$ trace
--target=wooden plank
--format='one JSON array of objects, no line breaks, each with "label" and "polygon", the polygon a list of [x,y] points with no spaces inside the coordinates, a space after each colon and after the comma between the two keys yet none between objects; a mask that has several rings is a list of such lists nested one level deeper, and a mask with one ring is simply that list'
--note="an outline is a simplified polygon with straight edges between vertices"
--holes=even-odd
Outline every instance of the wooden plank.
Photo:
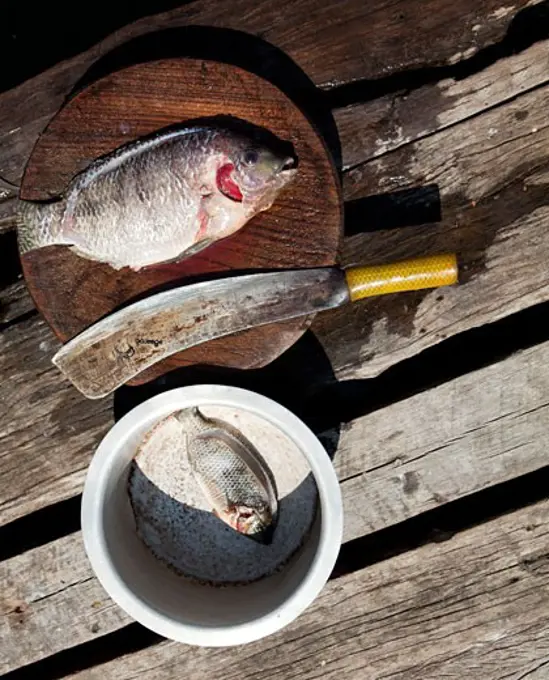
[{"label": "wooden plank", "polygon": [[343,431],[335,460],[344,495],[345,539],[350,540],[395,524],[430,509],[543,467],[547,464],[547,433],[549,429],[549,380],[543,368],[549,361],[549,342],[514,355],[506,360],[460,377],[351,422]]},{"label": "wooden plank", "polygon": [[90,401],[80,396],[68,381],[60,380],[59,371],[51,364],[51,357],[59,345],[44,321],[36,317],[10,327],[0,333],[0,373],[3,379],[0,395],[0,486],[2,493],[0,500],[0,525],[39,508],[79,493],[87,465],[96,445],[112,423],[112,400]]},{"label": "wooden plank", "polygon": [[[548,298],[546,267],[549,233],[545,165],[548,161],[549,135],[545,114],[549,101],[549,90],[546,86],[437,134],[410,144],[347,173],[346,192],[350,199],[391,189],[391,177],[397,188],[435,183],[439,184],[444,218],[440,224],[359,234],[346,239],[342,263],[381,261],[449,248],[458,250],[462,259],[462,285],[443,291],[421,292],[356,303],[349,308],[323,314],[313,325],[338,378],[366,378],[452,335],[516,312]],[[52,336],[38,319],[0,338],[5,379],[0,398],[12,411],[18,406],[9,440],[1,439],[5,453],[0,460],[0,477],[13,492],[11,503],[2,505],[2,524],[44,505],[72,496],[80,490],[85,468],[98,437],[112,423],[107,406],[85,401],[48,363],[53,350],[46,356],[39,346]],[[29,459],[18,446],[29,447],[27,430],[35,405],[36,373],[47,369],[47,385],[39,388],[41,414],[58,413],[52,445],[45,438]],[[72,405],[67,414],[58,405],[64,398]],[[20,474],[20,460],[30,467],[30,474]],[[73,434],[60,454],[64,432]],[[90,428],[85,415],[89,414],[94,427]],[[61,464],[51,465],[49,455]]]},{"label": "wooden plank", "polygon": [[[48,656],[66,647],[70,647],[126,625],[132,620],[108,598],[92,572],[85,553],[80,532],[19,555],[0,564],[1,582],[0,609],[3,652],[0,656],[0,672],[4,673],[31,662]],[[32,641],[33,649],[27,648],[26,643]]]},{"label": "wooden plank", "polygon": [[[394,525],[429,509],[546,466],[546,442],[549,429],[549,377],[543,369],[549,361],[549,343],[544,343],[494,365],[479,370],[353,421],[342,432],[335,463],[342,485],[345,519],[345,541]],[[79,532],[19,555],[0,564],[0,593],[4,594],[3,610],[5,615],[0,630],[7,651],[4,672],[118,629],[130,621],[104,593],[89,567]]]},{"label": "wooden plank", "polygon": [[257,643],[229,649],[202,649],[165,642],[69,676],[79,680],[121,680],[139,677],[155,680],[192,674],[193,679],[222,677],[226,680],[271,678],[304,680],[367,677],[373,680],[392,678],[419,680],[471,677],[492,680],[530,677],[549,663],[549,598],[547,556],[549,502],[545,501],[465,531],[444,542],[426,545],[328,583],[315,604],[285,630]]},{"label": "wooden plank", "polygon": [[549,80],[549,41],[545,40],[535,44],[524,51],[499,60],[485,69],[461,79],[445,78],[434,83],[405,92],[401,91],[367,102],[349,106],[333,111],[341,143],[344,169],[348,169],[414,141],[474,116],[486,109],[507,101],[544,83]]},{"label": "wooden plank", "polygon": [[[320,5],[314,0],[286,0],[276,5],[266,0],[255,2],[240,0],[224,6],[214,0],[204,0],[184,5],[174,10],[143,18],[115,32],[89,49],[47,70],[10,91],[0,94],[0,176],[16,182],[20,179],[26,161],[39,133],[86,71],[99,59],[115,48],[139,36],[170,28],[197,26],[236,30],[256,36],[287,53],[317,86],[329,88],[351,81],[384,77],[396,71],[455,62],[470,57],[481,49],[502,39],[520,11],[536,4],[541,0],[494,0],[447,2],[443,0],[377,0],[366,4],[351,0]],[[269,62],[276,72],[276,60],[268,49],[258,52],[258,45],[247,42],[250,65]],[[215,43],[222,47],[224,39],[228,44],[225,54],[234,55],[242,50],[243,38],[216,34]],[[203,54],[204,35],[192,48],[192,35],[178,40],[178,53],[182,44]],[[284,72],[272,74],[284,83]],[[165,50],[174,49],[167,38]]]},{"label": "wooden plank", "polygon": [[[367,231],[346,239],[341,259],[343,264],[386,261],[430,252],[457,251],[460,259],[460,286],[368,300],[318,316],[313,327],[326,350],[338,378],[365,378],[377,375],[390,366],[449,337],[549,299],[549,284],[546,274],[546,264],[549,251],[549,130],[546,113],[549,103],[549,87],[545,86],[471,119],[399,149],[349,171],[345,176],[345,196],[350,199],[416,188],[417,196],[404,202],[397,195],[378,220],[379,224],[368,223],[370,203],[364,203],[364,218],[355,217],[356,225],[346,224],[350,230],[363,226]],[[383,229],[383,222],[396,210],[402,225],[425,199],[425,186],[439,191],[442,216],[440,223],[406,228]]]}]

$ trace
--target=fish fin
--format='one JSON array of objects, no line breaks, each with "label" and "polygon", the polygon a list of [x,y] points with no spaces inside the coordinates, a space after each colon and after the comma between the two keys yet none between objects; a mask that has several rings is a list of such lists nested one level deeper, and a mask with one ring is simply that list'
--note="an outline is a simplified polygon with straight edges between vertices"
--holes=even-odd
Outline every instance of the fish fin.
[{"label": "fish fin", "polygon": [[176,412],[174,415],[177,420],[183,425],[185,425],[188,417],[190,416],[197,419],[205,424],[209,424],[211,421],[200,409],[197,405],[192,407],[186,408]]},{"label": "fish fin", "polygon": [[69,249],[78,256],[84,259],[91,260],[95,260],[92,256],[81,250],[78,246],[74,245],[69,248]]},{"label": "fish fin", "polygon": [[194,406],[191,410],[192,415],[197,418],[204,423],[209,424],[211,421],[200,409],[198,406]]},{"label": "fish fin", "polygon": [[17,228],[19,249],[21,253],[51,245],[66,245],[70,243],[62,234],[61,223],[65,202],[61,198],[43,203],[37,202],[18,201],[17,212]]},{"label": "fish fin", "polygon": [[174,128],[160,133],[154,133],[147,137],[142,137],[123,145],[114,151],[96,159],[84,170],[76,176],[71,184],[71,191],[75,190],[79,191],[85,188],[99,177],[113,171],[130,159],[158,147],[171,140],[201,131],[203,127]]},{"label": "fish fin", "polygon": [[163,266],[171,264],[175,264],[185,260],[210,246],[216,239],[205,239],[200,242],[193,245],[185,250],[174,258],[156,263],[143,268],[141,269],[156,269]]},{"label": "fish fin", "polygon": [[191,256],[194,255],[210,246],[214,241],[214,239],[203,239],[189,248],[184,251],[175,261],[180,261],[186,259]]}]

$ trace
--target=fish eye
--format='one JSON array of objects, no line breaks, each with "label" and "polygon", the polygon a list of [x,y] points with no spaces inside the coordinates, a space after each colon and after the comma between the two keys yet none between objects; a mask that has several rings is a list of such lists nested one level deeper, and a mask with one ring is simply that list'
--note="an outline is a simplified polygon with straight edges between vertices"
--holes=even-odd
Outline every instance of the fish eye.
[{"label": "fish eye", "polygon": [[252,165],[256,163],[259,159],[259,155],[258,151],[253,149],[248,149],[244,154],[244,162],[249,165]]}]

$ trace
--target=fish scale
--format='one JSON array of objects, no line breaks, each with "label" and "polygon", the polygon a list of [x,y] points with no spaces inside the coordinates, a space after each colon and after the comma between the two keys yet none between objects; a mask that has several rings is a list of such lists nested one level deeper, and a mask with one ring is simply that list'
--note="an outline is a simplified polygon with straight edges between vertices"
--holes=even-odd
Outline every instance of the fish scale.
[{"label": "fish scale", "polygon": [[173,261],[194,253],[240,229],[257,213],[270,208],[278,193],[295,175],[295,160],[257,141],[253,135],[215,126],[181,127],[130,143],[93,162],[70,182],[63,196],[48,202],[18,201],[18,235],[21,253],[51,245],[68,246],[81,257],[107,263],[115,269],[129,267],[136,270],[159,263]]},{"label": "fish scale", "polygon": [[240,532],[264,542],[270,542],[277,517],[278,504],[275,480],[265,461],[255,447],[235,427],[223,421],[204,416],[197,407],[179,412],[176,417],[182,426],[186,436],[189,463],[198,484],[217,515],[230,526]]}]

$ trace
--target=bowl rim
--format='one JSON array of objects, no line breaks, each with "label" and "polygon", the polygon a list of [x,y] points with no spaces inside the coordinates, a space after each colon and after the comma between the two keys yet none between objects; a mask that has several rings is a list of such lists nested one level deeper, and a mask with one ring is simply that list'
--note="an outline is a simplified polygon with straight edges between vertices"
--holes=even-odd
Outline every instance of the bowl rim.
[{"label": "bowl rim", "polygon": [[[223,385],[192,385],[169,390],[146,400],[126,413],[106,434],[97,448],[88,469],[84,485],[81,508],[81,524],[84,546],[93,571],[110,597],[132,618],[156,633],[174,641],[201,646],[217,647],[244,644],[266,637],[285,627],[299,616],[316,598],[328,580],[340,550],[343,532],[343,510],[340,486],[330,458],[316,435],[292,412],[269,398],[249,390]],[[150,606],[128,587],[113,565],[102,529],[102,518],[105,493],[111,471],[126,444],[144,425],[144,421],[156,422],[176,409],[189,407],[197,404],[225,406],[245,409],[266,420],[279,429],[297,444],[308,461],[317,486],[321,512],[319,543],[309,570],[299,585],[287,599],[274,609],[260,617],[234,625],[204,626],[177,621]]]}]

